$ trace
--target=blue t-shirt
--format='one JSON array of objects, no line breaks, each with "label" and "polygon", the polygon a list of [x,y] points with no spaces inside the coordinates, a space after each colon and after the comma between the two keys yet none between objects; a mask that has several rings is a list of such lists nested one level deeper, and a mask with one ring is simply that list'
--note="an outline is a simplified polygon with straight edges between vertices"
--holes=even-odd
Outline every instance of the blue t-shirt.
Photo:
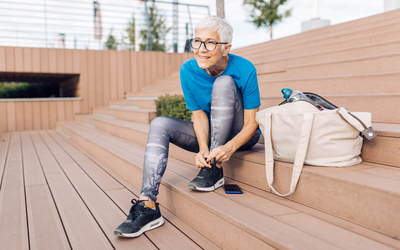
[{"label": "blue t-shirt", "polygon": [[[210,118],[211,97],[213,84],[217,77],[211,77],[204,69],[200,69],[195,58],[191,58],[182,65],[180,69],[180,76],[181,84],[187,108],[192,111],[203,110]],[[260,98],[260,94],[258,85],[256,69],[251,62],[239,56],[229,54],[229,61],[227,66],[221,75],[228,75],[233,78],[242,94],[244,109],[255,109],[261,105]]]}]

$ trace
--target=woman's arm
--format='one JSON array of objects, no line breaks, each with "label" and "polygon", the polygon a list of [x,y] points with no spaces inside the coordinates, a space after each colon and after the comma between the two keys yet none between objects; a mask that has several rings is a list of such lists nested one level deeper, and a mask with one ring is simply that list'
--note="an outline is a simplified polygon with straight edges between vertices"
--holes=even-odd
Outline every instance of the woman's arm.
[{"label": "woman's arm", "polygon": [[244,124],[242,130],[233,138],[224,145],[218,147],[213,149],[211,153],[208,156],[208,161],[214,158],[219,162],[224,162],[228,161],[233,153],[243,145],[250,140],[255,133],[258,127],[258,125],[255,119],[256,115],[260,108],[255,108],[257,109],[244,110]]},{"label": "woman's arm", "polygon": [[209,151],[208,145],[209,137],[209,121],[207,116],[205,112],[201,110],[197,110],[199,111],[192,111],[192,117],[194,130],[196,134],[198,143],[199,145],[199,153],[196,155],[195,160],[195,165],[198,167],[211,167],[211,165],[205,161],[205,158],[208,157]]}]

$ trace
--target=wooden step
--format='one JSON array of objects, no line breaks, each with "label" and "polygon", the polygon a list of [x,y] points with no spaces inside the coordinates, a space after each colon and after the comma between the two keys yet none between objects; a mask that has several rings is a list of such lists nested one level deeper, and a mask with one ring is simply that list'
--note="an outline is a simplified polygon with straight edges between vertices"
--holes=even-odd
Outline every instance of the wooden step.
[{"label": "wooden step", "polygon": [[142,92],[132,93],[134,92],[128,93],[126,95],[126,99],[129,100],[141,100],[140,98],[144,97],[145,98],[152,98],[153,100],[160,96],[165,96],[166,94],[173,95],[183,95],[183,93],[181,88],[180,86],[178,87],[169,88],[163,89],[156,89],[153,91]]},{"label": "wooden step", "polygon": [[305,45],[309,42],[314,43],[312,42],[318,41],[318,43],[323,43],[329,40],[337,41],[337,40],[349,39],[353,39],[360,36],[370,35],[387,31],[393,29],[393,27],[397,27],[400,16],[397,11],[396,15],[391,17],[388,16],[377,22],[373,22],[372,18],[361,25],[351,25],[342,29],[341,24],[325,27],[317,30],[301,33],[291,36],[247,47],[241,49],[233,50],[233,53],[247,57],[257,56],[255,55],[268,51],[281,50],[290,47],[300,47]]},{"label": "wooden step", "polygon": [[358,94],[374,94],[378,93],[383,94],[400,93],[400,70],[399,72],[370,74],[343,76],[319,77],[307,78],[287,79],[259,81],[260,92],[262,96],[275,95],[281,95],[281,88],[290,88],[294,90],[299,90],[303,92],[313,92],[322,95]]},{"label": "wooden step", "polygon": [[179,71],[177,71],[175,72],[169,76],[161,79],[158,79],[155,84],[149,85],[150,86],[145,86],[141,88],[142,91],[160,88],[164,88],[180,86],[180,78]]},{"label": "wooden step", "polygon": [[392,53],[383,55],[366,57],[362,57],[343,60],[333,61],[321,63],[302,65],[295,66],[287,68],[287,78],[307,78],[311,77],[334,76],[357,75],[363,74],[382,73],[396,72],[400,71],[400,53]]},{"label": "wooden step", "polygon": [[[388,178],[387,173],[391,172],[396,175],[400,172],[399,154],[390,154],[399,150],[400,138],[400,130],[399,125],[392,124],[380,125],[381,124],[373,125],[378,135],[373,141],[364,143],[362,154],[363,160],[371,162],[362,164],[349,168],[329,168],[307,167],[303,170],[303,175],[306,174],[304,178],[312,183],[314,181],[322,185],[323,189],[329,191],[332,185],[343,191],[350,186],[348,192],[358,193],[362,197],[370,196],[369,192],[378,192],[375,186],[372,188],[360,193],[363,185],[371,186],[372,183],[363,183],[368,181],[380,183],[384,181],[380,178],[374,181],[372,181],[374,173],[382,173],[381,177]],[[249,151],[241,152],[236,152],[229,163],[229,167],[225,169],[224,175],[231,178],[266,191],[270,191],[265,179],[265,172],[263,144],[259,144]],[[304,188],[302,192],[311,192],[316,196],[305,197],[304,194],[300,195],[295,194],[292,198],[296,198],[298,202],[335,214],[358,223],[363,224],[364,217],[368,218],[368,226],[374,228],[380,228],[380,213],[384,213],[385,206],[392,207],[393,203],[389,200],[381,206],[374,206],[377,210],[376,212],[370,211],[370,214],[361,213],[352,220],[357,211],[348,215],[346,211],[340,211],[341,206],[346,207],[350,209],[354,200],[352,196],[348,195],[340,201],[345,204],[337,204],[334,208],[324,204],[320,204],[321,195],[318,195],[318,191],[312,190],[314,186],[306,182],[304,187],[300,187],[301,180],[298,188]],[[96,128],[107,132],[112,135],[134,142],[143,147],[145,147],[147,141],[148,125],[143,125],[137,128],[136,124],[124,121],[111,120],[90,116],[79,116],[78,119],[93,124]],[[170,156],[190,164],[194,165],[194,160],[195,154],[183,150],[171,144],[170,147]],[[278,187],[289,187],[290,176],[291,172],[291,164],[276,162],[276,169],[280,168],[282,171],[276,174],[285,181]],[[371,176],[363,176],[366,171],[362,169],[373,169]],[[325,194],[330,199],[336,200],[335,196],[337,192]],[[349,173],[356,178],[354,182],[341,174],[346,175]],[[326,169],[327,173],[319,172],[316,176],[314,169]],[[330,171],[335,171],[339,173],[332,178],[328,178],[331,173]],[[357,204],[358,208],[358,212],[362,211],[362,204]],[[387,166],[376,164],[374,162],[391,165]],[[377,201],[381,202],[379,197],[376,197]],[[379,154],[386,151],[383,156]],[[390,214],[389,217],[394,215]]]},{"label": "wooden step", "polygon": [[362,157],[364,161],[372,162],[399,167],[400,167],[400,124],[374,123],[373,126],[374,130],[377,131],[378,137],[371,141],[365,140],[362,151]]},{"label": "wooden step", "polygon": [[142,109],[156,109],[156,107],[155,100],[128,100],[124,99],[122,100],[110,100],[109,105],[110,107],[114,107],[135,106]]},{"label": "wooden step", "polygon": [[266,58],[265,56],[257,58],[257,60],[251,60],[256,67],[259,73],[270,73],[278,71],[282,71],[287,69],[287,67],[293,67],[299,65],[303,65],[313,63],[313,64],[334,61],[356,58],[370,56],[375,56],[385,54],[397,53],[400,49],[400,40],[393,41],[387,42],[371,45],[359,46],[350,48],[335,50],[331,50],[323,52],[316,52],[305,55],[297,56],[291,56],[287,57],[281,54],[270,55]]},{"label": "wooden step", "polygon": [[[400,124],[384,123],[373,123],[373,127],[378,136],[372,141],[365,140],[363,148],[363,160],[373,163],[378,163],[396,167],[400,167],[400,154],[396,153],[399,147],[400,141]],[[136,143],[141,146],[146,147],[149,125],[116,119],[111,119],[89,115],[76,115],[77,121],[84,125],[96,128],[118,137]],[[172,144],[170,149],[172,154],[189,163],[194,163],[194,154],[188,152],[179,156],[182,153],[181,151],[176,149]],[[263,143],[262,138],[259,142]]]},{"label": "wooden step", "polygon": [[[320,39],[314,39],[310,38],[306,41],[301,42],[297,41],[295,44],[285,45],[287,46],[282,45],[279,47],[275,47],[270,50],[265,49],[256,53],[256,52],[252,55],[247,55],[246,57],[253,60],[253,57],[258,57],[262,55],[267,55],[271,53],[277,53],[284,52],[290,50],[296,50],[298,51],[304,48],[308,48],[316,46],[320,46],[324,44],[330,44],[330,47],[327,47],[327,51],[341,49],[338,44],[348,43],[343,48],[355,47],[360,45],[351,41],[360,38],[369,38],[369,44],[375,44],[371,41],[379,42],[377,41],[389,41],[387,40],[376,40],[376,37],[382,35],[382,33],[391,32],[398,35],[391,36],[390,35],[391,39],[399,40],[399,36],[397,32],[400,30],[400,26],[399,22],[400,18],[397,18],[393,23],[374,28],[367,28],[352,33],[348,33],[340,35],[333,35]],[[311,53],[319,52],[321,50],[315,50]],[[370,38],[374,37],[374,39]]]},{"label": "wooden step", "polygon": [[[372,122],[393,123],[400,123],[400,109],[397,108],[400,107],[400,93],[395,93],[393,94],[366,94],[354,95],[350,94],[334,95],[324,95],[325,98],[336,105],[340,107],[344,107],[354,112],[370,112],[372,115]],[[261,96],[261,110],[272,106],[276,106],[284,100],[282,96]]]},{"label": "wooden step", "polygon": [[[337,218],[324,214],[326,220],[313,215],[309,208],[299,206],[299,204],[275,196],[243,184],[244,194],[239,196],[225,195],[221,189],[209,193],[193,192],[187,188],[189,181],[195,177],[198,171],[191,165],[171,158],[161,186],[159,200],[163,206],[197,230],[219,246],[225,249],[260,248],[258,249],[280,248],[309,249],[316,245],[329,249],[361,247],[359,249],[371,247],[384,248],[389,246],[394,247],[399,247],[399,241],[390,238],[372,231],[361,228],[353,224],[348,224],[343,228],[346,222]],[[109,167],[119,175],[123,177],[135,186],[140,188],[144,148],[95,129],[87,127],[71,122],[63,122],[58,124],[59,128],[94,157]],[[304,230],[304,220],[314,223]],[[285,206],[275,201],[279,199],[282,202],[287,202]],[[365,230],[362,234],[360,230]]]},{"label": "wooden step", "polygon": [[387,12],[380,14],[351,21],[330,26],[325,27],[318,29],[300,33],[296,34],[292,36],[282,38],[271,41],[253,45],[242,48],[236,49],[233,51],[236,53],[240,53],[244,54],[253,52],[260,48],[267,46],[274,46],[280,44],[286,44],[292,42],[301,41],[305,39],[313,37],[318,39],[318,36],[324,36],[328,34],[334,34],[335,32],[339,32],[346,31],[348,29],[359,29],[360,26],[370,26],[376,24],[381,25],[381,21],[386,22],[386,21],[400,16],[400,10],[395,10],[393,11]]},{"label": "wooden step", "polygon": [[138,122],[148,124],[156,117],[156,110],[152,109],[127,108],[118,108],[100,107],[96,107],[95,109],[94,107],[92,112],[94,115],[106,117],[114,119],[122,119],[130,121]]}]

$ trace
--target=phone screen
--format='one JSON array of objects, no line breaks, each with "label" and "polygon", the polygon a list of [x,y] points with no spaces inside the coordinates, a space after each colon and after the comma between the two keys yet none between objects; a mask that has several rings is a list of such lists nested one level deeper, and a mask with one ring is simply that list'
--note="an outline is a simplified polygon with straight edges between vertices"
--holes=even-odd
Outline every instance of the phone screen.
[{"label": "phone screen", "polygon": [[230,194],[242,194],[242,192],[239,186],[235,184],[224,184],[223,187],[225,191],[225,193]]}]

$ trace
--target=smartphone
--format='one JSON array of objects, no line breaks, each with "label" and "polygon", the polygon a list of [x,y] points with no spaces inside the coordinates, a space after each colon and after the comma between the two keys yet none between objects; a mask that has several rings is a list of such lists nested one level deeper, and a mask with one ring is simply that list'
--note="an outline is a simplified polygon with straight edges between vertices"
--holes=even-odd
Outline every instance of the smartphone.
[{"label": "smartphone", "polygon": [[226,194],[242,194],[242,192],[239,186],[235,184],[224,184],[223,187],[225,191]]}]

